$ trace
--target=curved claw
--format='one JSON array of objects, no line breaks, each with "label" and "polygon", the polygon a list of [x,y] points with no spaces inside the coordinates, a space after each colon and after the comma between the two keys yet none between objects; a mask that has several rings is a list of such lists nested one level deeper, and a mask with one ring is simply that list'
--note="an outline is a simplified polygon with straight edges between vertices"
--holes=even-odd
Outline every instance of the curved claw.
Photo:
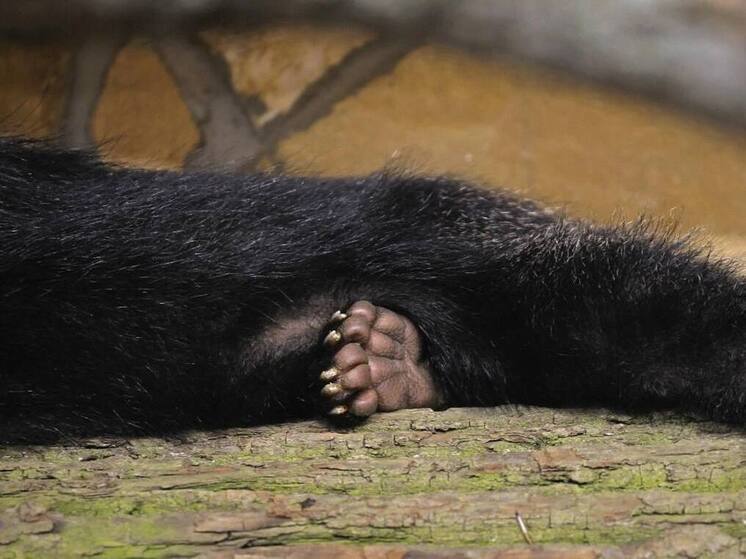
[{"label": "curved claw", "polygon": [[328,347],[333,347],[337,345],[342,339],[341,333],[336,330],[331,330],[326,336],[323,341],[323,344]]},{"label": "curved claw", "polygon": [[320,374],[320,380],[326,382],[330,382],[336,379],[340,372],[337,368],[333,366],[323,371]]},{"label": "curved claw", "polygon": [[327,383],[321,390],[321,395],[329,397],[334,396],[342,392],[342,388],[340,384],[336,383]]},{"label": "curved claw", "polygon": [[348,315],[340,310],[338,310],[334,312],[330,318],[330,323],[334,324],[342,322],[348,318]]},{"label": "curved claw", "polygon": [[346,414],[348,411],[348,407],[344,405],[339,405],[334,407],[327,413],[330,415],[334,416],[338,416]]}]

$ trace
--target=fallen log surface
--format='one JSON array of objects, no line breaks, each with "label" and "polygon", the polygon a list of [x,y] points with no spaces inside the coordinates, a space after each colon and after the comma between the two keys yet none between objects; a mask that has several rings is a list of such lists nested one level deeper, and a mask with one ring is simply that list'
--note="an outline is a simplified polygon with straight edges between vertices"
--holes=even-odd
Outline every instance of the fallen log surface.
[{"label": "fallen log surface", "polygon": [[298,558],[499,557],[741,557],[746,551],[746,437],[741,429],[669,415],[634,417],[603,411],[491,408],[486,409],[412,410],[378,415],[362,427],[336,432],[320,421],[312,421],[212,432],[190,432],[177,438],[93,439],[55,447],[0,447],[0,557],[294,557]]}]

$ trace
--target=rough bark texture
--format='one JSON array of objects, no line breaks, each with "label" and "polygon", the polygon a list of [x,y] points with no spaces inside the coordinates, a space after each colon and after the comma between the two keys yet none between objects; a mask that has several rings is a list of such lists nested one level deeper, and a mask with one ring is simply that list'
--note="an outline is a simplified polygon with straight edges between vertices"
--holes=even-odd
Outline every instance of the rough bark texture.
[{"label": "rough bark texture", "polygon": [[[334,431],[317,421],[192,434],[172,439],[91,440],[51,447],[8,447],[0,449],[0,557],[160,557],[183,556],[234,557],[320,557],[383,558],[439,556],[476,557],[742,557],[746,550],[746,439],[742,430],[673,416],[626,417],[602,411],[497,408],[407,411],[380,415],[355,430]],[[527,528],[522,532],[517,514]]]},{"label": "rough bark texture", "polygon": [[158,34],[218,23],[253,25],[279,19],[303,19],[337,24],[356,23],[386,31],[419,36],[498,56],[509,54],[518,58],[566,70],[574,74],[687,107],[743,128],[746,123],[746,56],[746,9],[741,2],[716,0],[659,0],[642,2],[629,0],[565,0],[556,3],[543,0],[472,0],[463,3],[450,0],[410,0],[404,1],[354,0],[171,0],[155,2],[145,0],[27,0],[0,4],[0,30],[21,33],[64,32],[73,34],[92,29],[124,28]]}]

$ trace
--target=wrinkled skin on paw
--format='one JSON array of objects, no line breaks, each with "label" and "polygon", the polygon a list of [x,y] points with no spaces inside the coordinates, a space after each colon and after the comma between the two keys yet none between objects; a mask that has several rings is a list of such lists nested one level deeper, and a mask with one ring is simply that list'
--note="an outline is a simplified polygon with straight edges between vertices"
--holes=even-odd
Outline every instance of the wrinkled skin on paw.
[{"label": "wrinkled skin on paw", "polygon": [[323,384],[321,395],[329,406],[329,414],[333,416],[344,416],[367,417],[378,411],[393,411],[406,408],[439,407],[443,402],[433,382],[428,364],[423,355],[421,337],[413,323],[407,318],[386,308],[374,305],[367,301],[357,301],[344,312],[338,311],[333,314],[330,321],[331,329],[323,340],[331,354],[330,366],[319,374]]}]

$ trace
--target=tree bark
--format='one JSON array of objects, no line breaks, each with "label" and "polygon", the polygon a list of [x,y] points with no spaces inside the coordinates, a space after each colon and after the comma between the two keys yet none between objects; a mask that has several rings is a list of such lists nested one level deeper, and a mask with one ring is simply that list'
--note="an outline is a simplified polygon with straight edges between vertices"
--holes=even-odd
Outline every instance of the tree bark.
[{"label": "tree bark", "polygon": [[367,557],[563,557],[741,557],[746,551],[746,439],[739,429],[667,415],[628,417],[601,411],[493,408],[486,409],[414,410],[379,415],[357,429],[333,431],[322,422],[313,421],[213,432],[196,432],[170,439],[97,439],[50,447],[8,447],[0,448],[0,556],[55,557],[101,556],[130,557],[204,556],[211,557]]}]

